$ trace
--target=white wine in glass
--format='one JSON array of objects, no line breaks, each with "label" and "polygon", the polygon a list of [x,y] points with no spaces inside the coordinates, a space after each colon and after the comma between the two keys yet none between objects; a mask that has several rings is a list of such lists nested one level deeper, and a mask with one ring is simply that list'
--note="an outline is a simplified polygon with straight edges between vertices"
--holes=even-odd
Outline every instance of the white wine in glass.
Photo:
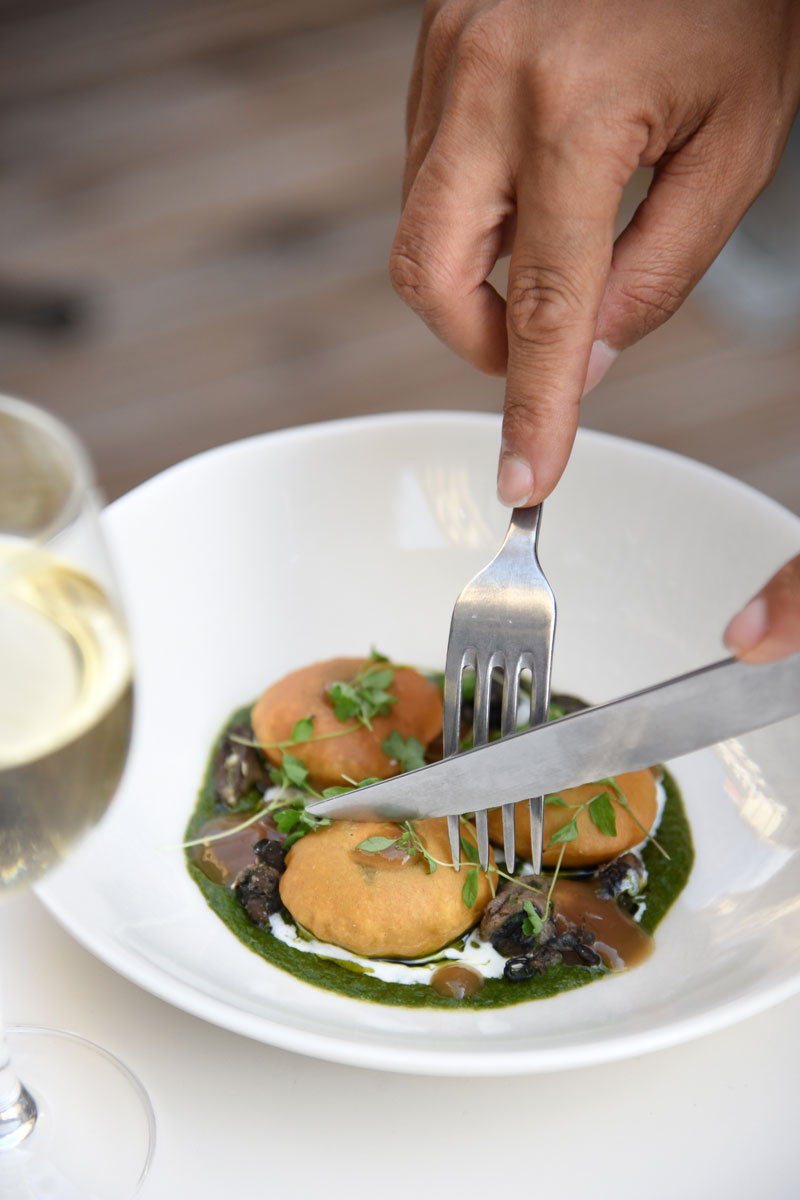
[{"label": "white wine in glass", "polygon": [[[78,440],[54,418],[26,403],[0,397],[0,898],[32,885],[42,874],[58,865],[85,832],[98,822],[113,797],[125,763],[132,721],[132,657],[102,537],[97,500],[88,460]],[[110,1054],[74,1034],[27,1029],[12,1035],[13,1060],[0,1031],[0,1195],[75,1197],[122,1200],[137,1193],[149,1165],[153,1146],[152,1110],[138,1080]],[[106,1128],[105,1147],[114,1161],[103,1165],[103,1132],[98,1121]],[[120,1148],[127,1125],[136,1144]]]}]

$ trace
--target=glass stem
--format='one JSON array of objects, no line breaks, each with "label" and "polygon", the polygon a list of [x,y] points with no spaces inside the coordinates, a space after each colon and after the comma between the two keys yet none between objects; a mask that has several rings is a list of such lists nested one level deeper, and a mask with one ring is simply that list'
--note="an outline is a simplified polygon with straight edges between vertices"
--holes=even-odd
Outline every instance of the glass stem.
[{"label": "glass stem", "polygon": [[0,1153],[15,1148],[33,1131],[37,1116],[37,1108],[32,1096],[21,1083],[12,1066],[5,1034],[4,1022],[0,1013]]}]

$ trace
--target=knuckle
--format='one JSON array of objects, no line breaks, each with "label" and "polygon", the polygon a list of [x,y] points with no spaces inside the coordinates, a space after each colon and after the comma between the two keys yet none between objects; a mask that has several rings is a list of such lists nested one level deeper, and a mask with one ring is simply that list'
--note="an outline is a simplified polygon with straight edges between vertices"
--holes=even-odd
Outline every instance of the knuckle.
[{"label": "knuckle", "polygon": [[465,22],[464,5],[457,0],[449,2],[437,1],[426,5],[425,15],[428,19],[427,43],[433,52],[450,53],[457,40]]},{"label": "knuckle", "polygon": [[641,335],[655,329],[676,312],[691,288],[691,281],[673,273],[650,271],[647,275],[620,283],[619,296],[626,323],[637,327]]},{"label": "knuckle", "polygon": [[390,253],[389,272],[390,280],[395,291],[406,304],[426,320],[434,319],[441,310],[443,302],[444,286],[435,268],[426,265],[421,256],[400,245],[395,245]]},{"label": "knuckle", "polygon": [[523,401],[507,398],[504,406],[503,419],[503,441],[513,444],[520,444],[531,438],[538,430],[541,421],[537,419],[537,412]]},{"label": "knuckle", "polygon": [[552,268],[516,266],[509,287],[507,299],[507,319],[509,334],[524,342],[548,342],[568,325],[574,324],[584,308],[581,292],[575,281],[564,271]]},{"label": "knuckle", "polygon": [[458,42],[457,57],[457,66],[461,77],[496,82],[503,70],[505,61],[508,56],[505,49],[505,38],[503,26],[494,21],[478,15],[471,20],[464,30]]}]

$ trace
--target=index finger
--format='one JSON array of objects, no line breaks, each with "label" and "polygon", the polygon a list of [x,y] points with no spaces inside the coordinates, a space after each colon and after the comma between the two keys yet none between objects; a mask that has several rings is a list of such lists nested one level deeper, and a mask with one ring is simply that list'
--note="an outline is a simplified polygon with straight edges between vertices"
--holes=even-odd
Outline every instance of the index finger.
[{"label": "index finger", "polygon": [[618,159],[605,166],[596,149],[584,151],[572,140],[567,145],[538,146],[518,175],[516,234],[510,263],[507,302],[508,367],[501,454],[498,478],[498,496],[505,504],[521,506],[538,503],[553,489],[566,465],[577,428],[598,313],[611,263],[615,219],[627,174]]}]

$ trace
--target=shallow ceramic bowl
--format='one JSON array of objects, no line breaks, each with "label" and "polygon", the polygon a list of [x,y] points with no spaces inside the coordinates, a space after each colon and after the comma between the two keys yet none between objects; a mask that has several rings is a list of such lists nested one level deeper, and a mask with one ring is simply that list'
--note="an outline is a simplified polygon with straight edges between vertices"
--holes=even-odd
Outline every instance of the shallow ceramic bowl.
[{"label": "shallow ceramic bowl", "polygon": [[[403,414],[317,425],[226,445],[170,469],[112,505],[106,516],[132,625],[137,659],[138,714],[129,768],[109,817],[73,860],[39,889],[53,914],[91,951],[143,987],[193,1014],[268,1043],[335,1061],[417,1073],[509,1074],[590,1064],[656,1049],[721,1027],[780,1000],[800,986],[800,721],[795,720],[672,763],[692,820],[697,858],[688,886],[657,932],[656,953],[639,968],[553,999],[482,1012],[390,1008],[320,991],[266,964],[242,946],[213,914],[185,870],[180,844],[215,733],[231,711],[292,668],[332,655],[367,653],[372,642],[401,661],[442,665],[452,605],[462,585],[497,549],[508,520],[493,495],[499,419],[465,414]],[[539,553],[559,603],[553,686],[600,702],[722,657],[720,633],[731,613],[798,547],[800,520],[745,486],[694,462],[629,441],[582,432],[563,481],[545,507]]]}]

